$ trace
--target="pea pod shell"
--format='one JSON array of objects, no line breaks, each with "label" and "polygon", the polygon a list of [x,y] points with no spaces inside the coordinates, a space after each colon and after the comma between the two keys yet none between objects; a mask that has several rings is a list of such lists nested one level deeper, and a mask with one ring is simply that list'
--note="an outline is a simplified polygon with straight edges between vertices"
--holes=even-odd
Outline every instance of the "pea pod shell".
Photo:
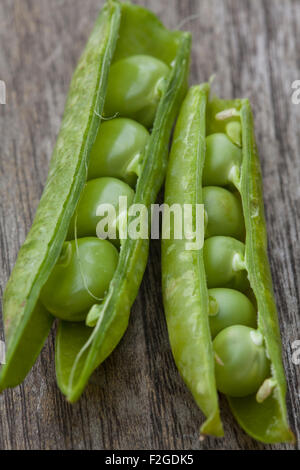
[{"label": "pea pod shell", "polygon": [[[243,164],[242,162],[240,188],[246,228],[246,245],[245,258],[249,280],[257,302],[258,310],[258,326],[264,337],[267,351],[272,365],[271,370],[276,386],[270,396],[261,403],[256,402],[255,395],[241,399],[229,398],[229,402],[236,419],[247,432],[256,439],[266,443],[287,442],[294,442],[294,436],[288,425],[285,397],[286,393],[286,382],[281,355],[281,342],[277,311],[273,291],[272,281],[267,252],[267,236],[263,202],[262,183],[260,164],[255,141],[253,118],[250,104],[248,99],[242,100],[240,113],[241,117],[243,148]],[[222,106],[226,107],[226,101],[220,100]]]},{"label": "pea pod shell", "polygon": [[[220,418],[217,393],[214,372],[214,363],[208,316],[208,304],[209,300],[206,284],[202,250],[186,250],[186,239],[174,239],[174,227],[171,226],[171,234],[170,239],[162,239],[162,271],[163,297],[169,335],[172,350],[176,364],[184,380],[198,405],[203,411],[207,419],[201,427],[201,432],[218,436],[223,436],[223,430]],[[201,182],[205,151],[203,143],[205,139],[205,119],[208,94],[208,85],[200,87],[192,87],[189,91],[182,106],[176,126],[169,162],[165,186],[165,203],[171,206],[173,203],[186,204],[200,204],[202,200]]]}]

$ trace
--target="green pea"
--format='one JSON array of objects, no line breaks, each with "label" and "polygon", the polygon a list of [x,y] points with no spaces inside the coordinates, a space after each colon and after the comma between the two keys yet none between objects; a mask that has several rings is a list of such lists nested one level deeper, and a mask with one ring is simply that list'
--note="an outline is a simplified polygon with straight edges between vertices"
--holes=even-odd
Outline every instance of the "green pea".
[{"label": "green pea", "polygon": [[109,177],[104,177],[88,181],[81,195],[80,200],[71,220],[67,237],[69,240],[74,238],[76,223],[77,234],[77,238],[80,238],[88,236],[97,236],[96,229],[98,223],[105,214],[101,216],[97,214],[97,210],[101,204],[110,204],[115,208],[116,216],[118,216],[119,210],[119,197],[123,196],[127,197],[127,206],[130,206],[134,197],[134,191],[130,186],[118,179]]},{"label": "green pea", "polygon": [[270,374],[270,363],[265,352],[263,337],[259,331],[249,327],[240,325],[235,325],[224,329],[217,335],[213,342],[213,346],[215,353],[215,371],[217,387],[220,392],[233,397],[243,397],[257,392],[262,383]]},{"label": "green pea", "polygon": [[247,290],[250,287],[247,279],[247,273],[244,261],[245,244],[231,237],[221,236],[215,236],[205,240],[203,250],[203,254],[208,288],[221,287],[227,287],[243,291]]},{"label": "green pea", "polygon": [[85,319],[88,309],[103,298],[109,286],[118,262],[118,251],[110,242],[93,237],[85,237],[77,240],[78,246],[78,253],[74,241],[65,242],[60,256],[41,292],[41,300],[47,310],[57,317],[69,321],[82,321]]},{"label": "green pea", "polygon": [[134,188],[137,178],[140,173],[140,168],[142,157],[150,136],[146,128],[140,124],[130,119],[124,118],[118,118],[102,122],[90,155],[90,161],[88,171],[88,179],[97,178],[101,176],[110,176],[118,178],[124,181]]},{"label": "green pea", "polygon": [[242,161],[242,152],[240,148],[233,144],[226,134],[220,133],[215,133],[206,137],[206,153],[203,174],[203,186],[225,186],[235,181],[237,176],[237,169],[239,169]]},{"label": "green pea", "polygon": [[206,238],[216,235],[222,235],[231,236],[238,239],[243,239],[245,234],[244,219],[242,207],[240,200],[237,196],[226,189],[216,186],[208,186],[203,188],[203,200],[207,217],[207,224],[205,234]]},{"label": "green pea", "polygon": [[243,146],[242,145],[242,127],[240,122],[238,121],[230,121],[225,127],[226,133],[229,138],[233,143],[239,147]]},{"label": "green pea", "polygon": [[209,296],[209,319],[211,334],[213,339],[221,330],[233,325],[242,325],[255,328],[257,324],[257,316],[256,311],[253,305],[246,295],[236,290],[225,288],[213,288],[208,290]]},{"label": "green pea", "polygon": [[163,89],[165,88],[166,78],[169,74],[170,70],[168,66],[163,62],[155,57],[144,55],[134,55],[122,59],[114,63],[110,69],[104,112],[107,117],[117,115],[132,118],[147,127],[151,127],[153,123],[157,107],[161,97]]}]

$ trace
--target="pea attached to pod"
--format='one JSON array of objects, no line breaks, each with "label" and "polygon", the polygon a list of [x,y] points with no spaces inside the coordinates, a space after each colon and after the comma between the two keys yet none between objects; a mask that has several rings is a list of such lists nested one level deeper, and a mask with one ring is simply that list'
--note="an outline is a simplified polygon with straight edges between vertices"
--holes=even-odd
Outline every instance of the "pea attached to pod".
[{"label": "pea attached to pod", "polygon": [[206,137],[206,154],[203,172],[203,186],[226,186],[236,182],[239,175],[239,170],[242,160],[242,150],[230,140],[226,134],[222,133],[215,133]]},{"label": "pea attached to pod", "polygon": [[215,236],[205,240],[203,250],[204,263],[208,288],[219,287],[228,287],[242,291],[246,291],[249,287],[246,268],[244,261],[245,245],[241,242],[231,237],[223,236]]},{"label": "pea attached to pod", "polygon": [[104,112],[107,117],[119,116],[134,119],[148,128],[152,126],[157,108],[159,102],[166,84],[166,80],[170,71],[169,67],[162,61],[149,55],[133,55],[119,60],[112,65],[110,71],[106,98]]},{"label": "pea attached to pod", "polygon": [[205,210],[207,214],[207,224],[205,234],[206,238],[217,235],[221,235],[230,236],[243,241],[245,232],[244,221],[242,206],[240,200],[236,195],[224,188],[216,186],[208,186],[203,188],[203,199]]},{"label": "pea attached to pod", "polygon": [[150,137],[149,133],[146,128],[137,122],[127,118],[115,118],[101,123],[96,139],[91,151],[90,161],[88,171],[88,179],[97,178],[103,176],[110,176],[120,179],[134,188],[137,178],[140,173],[141,162],[145,148]]},{"label": "pea attached to pod", "polygon": [[257,323],[257,313],[252,303],[247,296],[237,290],[226,288],[212,288],[208,290],[209,298],[209,321],[211,334],[213,339],[221,330],[236,324],[255,328]]},{"label": "pea attached to pod", "polygon": [[40,299],[44,306],[55,316],[61,319],[69,321],[84,321],[88,310],[94,303],[99,303],[103,298],[115,271],[118,261],[118,250],[108,241],[99,239],[95,237],[86,237],[76,240],[65,242],[60,256],[41,292]]},{"label": "pea attached to pod", "polygon": [[213,346],[215,354],[215,370],[217,387],[219,391],[232,397],[243,397],[257,392],[264,381],[270,374],[270,363],[266,355],[263,338],[262,334],[258,330],[242,325],[235,325],[224,329],[216,336],[213,342]]},{"label": "pea attached to pod", "polygon": [[110,222],[116,227],[111,240],[117,239],[117,222],[119,214],[119,197],[125,197],[128,208],[134,199],[134,191],[130,186],[117,178],[105,177],[88,181],[83,191],[79,202],[70,223],[67,239],[75,239],[75,227],[76,229],[76,234],[78,238],[97,235],[97,224],[105,214],[100,212],[101,206],[105,209],[106,204],[111,205],[115,212],[116,218]]}]

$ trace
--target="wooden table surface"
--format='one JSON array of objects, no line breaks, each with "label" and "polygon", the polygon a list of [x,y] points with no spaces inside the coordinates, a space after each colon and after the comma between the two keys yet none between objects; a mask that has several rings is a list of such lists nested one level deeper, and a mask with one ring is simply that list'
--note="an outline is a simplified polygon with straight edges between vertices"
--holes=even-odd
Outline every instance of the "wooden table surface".
[{"label": "wooden table surface", "polygon": [[[194,14],[198,17],[187,21],[183,27],[193,32],[192,60],[190,82],[194,84],[207,80],[215,73],[214,91],[224,98],[249,97],[254,107],[257,140],[262,164],[266,213],[269,236],[270,258],[283,342],[283,356],[288,382],[288,406],[290,422],[299,440],[300,428],[299,416],[300,366],[292,362],[292,342],[300,339],[299,316],[300,257],[299,243],[300,221],[300,106],[292,103],[292,82],[300,77],[300,2],[296,0],[143,0],[137,2],[153,10],[169,28],[176,28],[184,18]],[[22,385],[0,395],[0,449],[293,449],[285,445],[264,446],[251,439],[237,426],[225,402],[221,399],[226,438],[199,440],[199,427],[203,418],[178,374],[171,355],[162,305],[160,270],[160,243],[154,240],[151,245],[150,257],[140,292],[132,310],[129,328],[116,350],[94,374],[83,396],[76,405],[69,405],[56,387],[54,365],[54,330],[48,340],[35,366]],[[2,293],[16,258],[17,252],[31,225],[47,174],[47,167],[59,128],[70,78],[103,1],[94,0],[0,0],[0,79],[5,81],[7,90],[6,105],[0,105],[0,145],[1,205],[0,223],[1,263],[0,285]]]}]

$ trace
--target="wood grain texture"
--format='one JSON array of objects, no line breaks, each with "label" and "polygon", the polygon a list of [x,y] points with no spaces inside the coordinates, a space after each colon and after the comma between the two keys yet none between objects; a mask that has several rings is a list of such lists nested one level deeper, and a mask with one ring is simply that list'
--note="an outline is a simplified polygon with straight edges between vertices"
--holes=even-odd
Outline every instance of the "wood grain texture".
[{"label": "wood grain texture", "polygon": [[[174,28],[188,15],[199,15],[196,19],[187,21],[184,27],[193,33],[191,84],[200,83],[216,73],[214,89],[221,98],[249,97],[254,108],[257,140],[262,163],[266,214],[269,236],[270,258],[283,342],[283,357],[288,380],[288,406],[291,425],[300,439],[300,366],[292,363],[292,342],[300,338],[299,314],[300,258],[299,244],[300,222],[300,105],[291,104],[291,83],[300,77],[300,2],[295,0],[142,0],[138,2],[153,10],[169,28]],[[221,407],[227,436],[220,440],[210,438],[200,441],[198,431],[203,418],[178,374],[171,355],[162,305],[160,277],[160,243],[153,240],[148,265],[140,292],[133,308],[128,331],[115,351],[94,374],[86,391],[77,404],[69,406],[56,387],[54,365],[54,331],[50,337],[32,371],[21,386],[0,395],[0,449],[293,449],[285,445],[264,446],[252,440],[236,424],[224,400]],[[47,167],[59,128],[70,78],[103,0],[2,0],[0,4],[0,79],[5,81],[7,88],[7,105],[0,105],[0,151],[1,203],[0,224],[1,264],[0,285],[2,294],[19,249],[31,225],[47,174]]]}]

